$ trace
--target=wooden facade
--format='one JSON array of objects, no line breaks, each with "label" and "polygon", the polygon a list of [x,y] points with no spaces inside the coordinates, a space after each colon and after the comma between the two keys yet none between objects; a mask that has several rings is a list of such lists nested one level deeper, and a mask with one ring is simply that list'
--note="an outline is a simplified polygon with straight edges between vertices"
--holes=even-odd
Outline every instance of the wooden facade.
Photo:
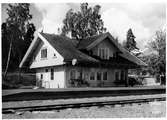
[{"label": "wooden facade", "polygon": [[88,39],[83,42],[76,43],[76,42],[69,39],[63,38],[63,37],[50,34],[39,33],[30,46],[20,65],[20,67],[28,66],[31,69],[35,69],[36,73],[37,82],[36,83],[37,86],[47,88],[58,88],[81,87],[110,87],[115,86],[119,83],[121,86],[120,82],[124,86],[129,83],[127,78],[128,74],[128,69],[140,67],[140,63],[144,65],[144,63],[126,51],[117,43],[116,43],[109,33],[99,36],[92,37]]}]

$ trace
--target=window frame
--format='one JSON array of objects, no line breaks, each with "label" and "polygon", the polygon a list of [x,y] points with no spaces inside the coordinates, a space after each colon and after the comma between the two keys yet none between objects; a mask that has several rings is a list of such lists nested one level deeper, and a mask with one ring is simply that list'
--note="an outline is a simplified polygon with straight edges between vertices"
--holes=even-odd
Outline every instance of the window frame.
[{"label": "window frame", "polygon": [[[73,69],[70,71],[70,79],[76,79],[77,71],[74,69]],[[71,77],[72,76],[72,72],[74,72],[74,78]]]},{"label": "window frame", "polygon": [[119,80],[119,71],[115,71],[115,80]]},{"label": "window frame", "polygon": [[[48,56],[47,55],[48,51],[47,53],[47,48],[43,48],[42,50],[41,48],[41,57],[40,55],[41,59],[47,59]],[[46,50],[46,53],[43,52]],[[45,54],[46,54],[46,55],[45,56]]]},{"label": "window frame", "polygon": [[[95,79],[95,72],[90,72],[89,80],[90,79],[92,81],[96,80]],[[90,78],[94,77],[93,78],[93,79]],[[92,75],[93,75],[93,76],[92,77]]]},{"label": "window frame", "polygon": [[123,70],[121,70],[121,80],[125,80],[125,71]]},{"label": "window frame", "polygon": [[45,70],[45,72],[48,72],[49,71],[47,67]]},{"label": "window frame", "polygon": [[[102,78],[104,79],[101,80],[106,81],[108,80],[108,75],[107,71],[104,71],[103,74]],[[107,76],[105,76],[106,78],[105,80],[104,78],[104,74]],[[105,73],[106,73],[107,74],[105,74]]]},{"label": "window frame", "polygon": [[41,72],[40,77],[40,79],[43,80],[43,74]]},{"label": "window frame", "polygon": [[[97,72],[96,76],[96,80],[99,81],[103,80],[102,79],[102,73],[101,72]],[[98,73],[100,75],[100,79],[98,79]]]},{"label": "window frame", "polygon": [[76,76],[77,74],[76,78],[78,79],[82,79],[83,75],[82,71],[76,71]]},{"label": "window frame", "polygon": [[109,59],[109,48],[98,48],[98,56],[102,59]]},{"label": "window frame", "polygon": [[50,79],[53,80],[54,80],[54,68],[51,68],[50,75]]}]

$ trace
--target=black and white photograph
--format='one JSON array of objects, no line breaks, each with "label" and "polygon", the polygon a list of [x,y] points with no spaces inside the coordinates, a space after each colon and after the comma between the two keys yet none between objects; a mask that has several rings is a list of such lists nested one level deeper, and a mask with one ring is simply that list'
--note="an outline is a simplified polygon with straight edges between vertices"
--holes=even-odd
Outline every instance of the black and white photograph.
[{"label": "black and white photograph", "polygon": [[155,118],[162,119],[166,117],[166,2],[162,1],[156,2],[127,2],[81,1],[37,2],[20,2],[14,1],[1,3],[1,77],[2,119],[43,119],[86,118],[90,119],[99,118]]}]

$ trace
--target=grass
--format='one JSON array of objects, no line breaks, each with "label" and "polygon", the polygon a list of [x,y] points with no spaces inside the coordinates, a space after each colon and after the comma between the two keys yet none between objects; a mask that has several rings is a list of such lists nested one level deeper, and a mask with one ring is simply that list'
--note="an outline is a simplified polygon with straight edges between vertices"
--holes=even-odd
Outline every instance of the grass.
[{"label": "grass", "polygon": [[20,80],[19,78],[19,74],[17,73],[10,73],[6,76],[8,77],[5,79],[2,77],[3,78],[2,81],[2,89],[10,89],[19,88],[25,86],[34,86],[36,83],[36,78],[35,74],[29,73],[22,73],[20,76]]}]

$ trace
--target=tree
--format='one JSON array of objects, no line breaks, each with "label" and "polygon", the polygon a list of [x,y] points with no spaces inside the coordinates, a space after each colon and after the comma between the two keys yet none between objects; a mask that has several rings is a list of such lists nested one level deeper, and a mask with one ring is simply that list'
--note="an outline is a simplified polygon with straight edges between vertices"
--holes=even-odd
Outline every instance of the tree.
[{"label": "tree", "polygon": [[166,49],[166,30],[159,30],[157,31],[156,31],[154,40],[149,43],[149,45],[151,49],[152,50],[156,52],[157,54],[156,53],[157,58],[156,63],[154,65],[156,68],[156,72],[160,74],[164,74],[165,76],[166,69],[165,71],[166,61],[166,51],[165,53]]},{"label": "tree", "polygon": [[80,11],[76,12],[75,12],[71,9],[66,13],[66,17],[63,21],[63,25],[64,24],[62,28],[62,35],[68,35],[66,34],[71,33],[71,36],[77,39],[81,39],[87,37],[95,35],[102,33],[106,31],[106,28],[104,28],[103,22],[101,18],[101,15],[99,14],[101,6],[97,5],[92,8],[88,6],[88,3],[82,3],[80,7]]},{"label": "tree", "polygon": [[[19,63],[20,63],[23,56],[33,38],[34,30],[35,32],[35,26],[29,21],[32,19],[32,15],[31,15],[29,10],[30,4],[26,3],[18,3],[14,4],[8,4],[7,12],[8,18],[7,18],[5,23],[2,24],[2,43],[6,44],[3,47],[2,52],[3,56],[6,56],[6,64],[4,77],[6,78],[6,77],[10,63],[16,65],[15,67],[18,67]],[[6,51],[4,47],[6,47],[8,48]],[[7,54],[8,52],[8,56]]]},{"label": "tree", "polygon": [[7,55],[6,54],[8,53],[9,47],[9,40],[6,39],[8,38],[7,35],[8,35],[7,30],[6,23],[2,23],[1,29],[3,30],[1,30],[2,36],[2,59],[3,57],[2,62],[2,68],[5,68],[7,59]]},{"label": "tree", "polygon": [[[162,75],[165,76],[166,71],[166,30],[160,30],[156,31],[154,39],[150,42],[148,44],[148,49],[149,47],[150,51],[153,51],[153,53],[149,55],[145,56],[142,57],[142,60],[148,64],[148,67],[146,71],[150,73],[152,75],[158,76]],[[164,79],[161,80],[162,83],[165,84],[165,78],[164,76]]]},{"label": "tree", "polygon": [[125,49],[126,49],[130,52],[134,50],[134,49],[138,49],[136,45],[135,37],[133,33],[131,28],[130,28],[127,33],[126,42],[124,42],[124,45]]}]

